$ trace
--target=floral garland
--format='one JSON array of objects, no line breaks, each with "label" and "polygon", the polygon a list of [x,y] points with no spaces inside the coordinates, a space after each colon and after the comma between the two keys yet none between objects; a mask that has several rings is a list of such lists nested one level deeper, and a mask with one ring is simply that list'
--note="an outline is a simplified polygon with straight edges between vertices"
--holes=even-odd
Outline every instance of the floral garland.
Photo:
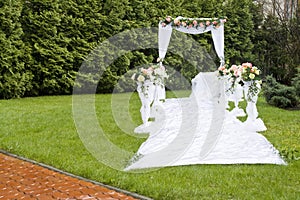
[{"label": "floral garland", "polygon": [[234,65],[230,66],[228,65],[222,66],[218,68],[219,73],[219,77],[220,76],[228,77],[228,79],[231,84],[230,88],[229,89],[232,93],[234,90],[235,84],[239,84],[243,86],[244,84],[249,83],[249,89],[247,95],[247,100],[253,102],[253,97],[257,95],[261,87],[262,82],[259,76],[260,75],[260,71],[258,68],[247,62],[240,65]]},{"label": "floral garland", "polygon": [[226,17],[220,18],[188,18],[180,17],[174,18],[170,16],[167,16],[165,19],[160,21],[160,23],[162,26],[163,27],[167,27],[165,26],[170,25],[173,27],[178,27],[176,28],[183,27],[190,28],[194,28],[198,29],[201,28],[205,30],[208,26],[212,26],[215,28],[217,28],[221,26],[221,24],[225,23],[227,19]]},{"label": "floral garland", "polygon": [[145,87],[144,84],[147,81],[149,81],[156,85],[163,87],[166,79],[168,78],[168,75],[165,68],[162,64],[154,64],[152,65],[151,65],[146,69],[142,67],[137,72],[132,75],[131,79],[141,84],[142,88],[141,86],[142,91],[145,96],[148,96],[148,86]]}]

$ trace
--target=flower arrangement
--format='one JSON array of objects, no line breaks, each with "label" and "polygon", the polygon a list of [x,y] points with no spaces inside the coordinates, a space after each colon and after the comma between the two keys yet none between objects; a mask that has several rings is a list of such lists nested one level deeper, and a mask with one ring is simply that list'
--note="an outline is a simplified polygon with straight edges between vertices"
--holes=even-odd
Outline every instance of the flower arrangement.
[{"label": "flower arrangement", "polygon": [[230,85],[226,91],[226,92],[229,91],[232,93],[234,92],[236,85],[237,84],[241,84],[241,71],[239,67],[240,66],[234,65],[231,66],[227,64],[223,66],[221,66],[218,68],[219,76],[222,77],[226,77],[228,79],[228,83],[230,83]]},{"label": "flower arrangement", "polygon": [[251,65],[253,64],[250,63],[243,63],[241,66],[241,71],[242,71],[241,75],[243,80],[246,81],[260,80],[259,76],[260,72],[260,70],[256,67]]},{"label": "flower arrangement", "polygon": [[164,87],[165,79],[169,78],[165,68],[162,64],[153,64],[155,65],[151,65],[147,68],[140,68],[137,72],[132,75],[131,79],[142,85],[142,91],[147,97],[147,87],[145,88],[144,84],[146,81],[150,81],[151,82],[155,85],[160,85],[158,86]]},{"label": "flower arrangement", "polygon": [[241,73],[240,66],[234,65],[230,66],[227,64],[223,66],[220,66],[218,69],[220,77],[221,76],[237,77],[240,77]]},{"label": "flower arrangement", "polygon": [[247,99],[250,101],[253,101],[253,97],[257,95],[261,87],[262,82],[259,76],[260,75],[260,71],[258,68],[247,62],[240,65],[236,65],[228,66],[230,65],[221,66],[218,68],[219,74],[219,76],[223,76],[228,78],[228,79],[231,84],[229,90],[233,92],[234,90],[235,84],[241,84],[242,86],[246,83],[249,87],[247,95]]},{"label": "flower arrangement", "polygon": [[194,28],[198,29],[201,28],[205,30],[208,26],[212,26],[215,28],[221,27],[219,26],[224,23],[225,23],[227,19],[226,17],[222,18],[186,18],[182,17],[172,18],[171,16],[167,16],[165,19],[160,22],[162,26],[163,27],[167,27],[165,26],[170,25],[173,27],[179,27]]}]

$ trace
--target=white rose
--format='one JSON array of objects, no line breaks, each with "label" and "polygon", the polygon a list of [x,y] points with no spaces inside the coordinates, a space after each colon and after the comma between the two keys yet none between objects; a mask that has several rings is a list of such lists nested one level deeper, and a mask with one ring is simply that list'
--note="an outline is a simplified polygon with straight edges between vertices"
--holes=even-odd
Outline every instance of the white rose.
[{"label": "white rose", "polygon": [[252,72],[249,76],[249,78],[253,80],[255,78],[255,74],[252,74]]},{"label": "white rose", "polygon": [[137,79],[137,81],[142,82],[146,81],[145,80],[145,77],[141,75],[139,75]]},{"label": "white rose", "polygon": [[261,74],[260,73],[260,70],[256,70],[255,73],[257,75]]}]

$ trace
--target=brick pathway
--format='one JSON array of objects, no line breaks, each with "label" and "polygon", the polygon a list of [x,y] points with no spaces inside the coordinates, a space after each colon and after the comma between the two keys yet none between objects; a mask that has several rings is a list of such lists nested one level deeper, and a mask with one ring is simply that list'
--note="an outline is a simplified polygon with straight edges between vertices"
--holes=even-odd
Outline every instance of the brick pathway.
[{"label": "brick pathway", "polygon": [[7,155],[0,152],[0,200],[5,199],[25,199],[23,200],[38,199],[44,200],[53,199],[69,200],[80,199],[84,200],[107,199],[116,200],[114,199],[127,200],[144,199],[134,194],[130,195],[131,193],[126,194],[121,190],[114,190],[111,186],[111,189],[103,185],[95,183],[82,179],[79,177],[71,176],[62,172],[54,170],[50,168],[39,165],[38,164],[17,158],[11,155]]}]

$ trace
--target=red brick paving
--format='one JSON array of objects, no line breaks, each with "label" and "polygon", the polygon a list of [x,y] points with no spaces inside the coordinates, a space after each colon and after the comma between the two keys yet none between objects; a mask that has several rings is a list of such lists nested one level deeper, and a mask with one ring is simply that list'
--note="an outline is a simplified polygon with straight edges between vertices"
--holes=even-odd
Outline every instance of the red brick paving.
[{"label": "red brick paving", "polygon": [[113,190],[103,186],[58,172],[36,164],[23,160],[1,153],[0,154],[0,200],[17,199],[17,200],[22,199],[26,200],[37,199],[46,200],[50,199],[73,200],[77,199],[88,200],[102,199],[117,200],[133,200],[138,199],[121,192]]}]

